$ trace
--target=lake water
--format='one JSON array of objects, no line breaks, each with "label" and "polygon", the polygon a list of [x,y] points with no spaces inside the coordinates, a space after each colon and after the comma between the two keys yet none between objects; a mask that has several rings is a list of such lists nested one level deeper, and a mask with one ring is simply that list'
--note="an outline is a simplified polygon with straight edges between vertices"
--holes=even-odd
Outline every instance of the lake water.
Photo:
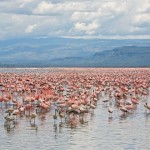
[{"label": "lake water", "polygon": [[[145,101],[141,100],[135,111],[126,115],[122,115],[122,112],[116,107],[114,107],[114,111],[111,119],[107,111],[108,107],[103,104],[102,100],[106,99],[104,95],[99,98],[97,107],[94,111],[94,114],[90,114],[90,113],[85,116],[84,122],[77,119],[75,124],[67,123],[63,122],[59,119],[54,123],[53,117],[54,111],[54,105],[51,106],[51,111],[41,116],[41,115],[37,116],[36,121],[36,127],[32,127],[30,124],[30,119],[27,117],[20,117],[17,122],[16,127],[8,131],[4,126],[4,121],[5,112],[6,108],[3,106],[0,110],[0,150],[36,150],[40,149],[45,150],[108,150],[106,149],[115,150],[150,150],[150,113],[145,113],[144,105]],[[150,95],[148,99],[150,102]]]},{"label": "lake water", "polygon": [[36,120],[37,127],[30,127],[30,119],[26,117],[18,118],[18,122],[15,128],[10,130],[10,131],[4,128],[4,123],[5,109],[3,108],[0,109],[0,130],[1,132],[0,149],[7,150],[24,149],[28,150],[30,149],[34,150],[41,149],[45,150],[54,149],[58,149],[63,150],[61,149],[69,150],[84,149],[89,150],[93,149],[94,150],[105,149],[124,150],[122,149],[131,150],[146,150],[150,149],[150,135],[149,137],[150,129],[150,114],[146,114],[143,105],[145,103],[140,103],[137,110],[131,114],[124,116],[116,107],[114,110],[113,117],[110,119],[107,111],[107,107],[101,102],[102,98],[99,99],[98,105],[93,114],[87,114],[86,118],[84,123],[77,122],[76,126],[72,126],[69,124],[61,123],[60,118],[54,124],[53,115],[53,105],[50,112],[46,114],[44,120],[40,115]]}]

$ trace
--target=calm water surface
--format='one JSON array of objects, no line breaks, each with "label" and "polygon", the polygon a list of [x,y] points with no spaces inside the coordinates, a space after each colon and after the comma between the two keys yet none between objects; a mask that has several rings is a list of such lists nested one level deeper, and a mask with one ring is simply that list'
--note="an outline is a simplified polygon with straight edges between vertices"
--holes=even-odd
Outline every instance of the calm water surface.
[{"label": "calm water surface", "polygon": [[58,149],[63,150],[61,149],[69,150],[84,149],[88,150],[95,149],[93,150],[106,149],[119,149],[117,150],[126,149],[137,149],[146,150],[150,149],[150,114],[145,114],[143,104],[139,105],[137,111],[127,116],[123,116],[119,110],[115,109],[112,120],[108,118],[107,107],[103,105],[101,101],[99,101],[98,105],[94,113],[95,114],[89,114],[87,115],[84,123],[78,122],[76,126],[71,126],[70,124],[60,123],[62,122],[58,119],[54,125],[53,117],[53,113],[49,113],[45,114],[44,120],[40,115],[36,120],[37,127],[31,127],[29,118],[25,117],[21,118],[18,118],[18,122],[15,128],[8,131],[4,126],[4,116],[5,114],[4,109],[0,109],[0,126],[1,136],[0,145],[0,149],[8,150],[23,149],[30,149],[34,150],[39,149],[47,150],[52,149]]},{"label": "calm water surface", "polygon": [[[109,115],[107,111],[107,106],[104,105],[102,101],[106,97],[100,97],[98,103],[97,107],[94,112],[94,114],[88,114],[85,118],[84,122],[78,121],[75,126],[60,121],[60,119],[58,119],[55,124],[53,118],[54,107],[52,106],[50,112],[46,113],[44,117],[40,116],[36,117],[36,123],[37,127],[31,127],[30,123],[30,119],[27,117],[18,118],[18,122],[15,128],[8,131],[4,126],[5,107],[0,108],[0,150],[35,150],[41,149],[46,150],[100,150],[104,149],[105,150],[109,149],[114,150],[150,150],[150,113],[145,114],[144,103],[145,103],[142,99],[138,107],[133,113],[124,116],[118,108],[114,108],[113,118],[109,118]],[[148,99],[150,102],[150,95]]]}]

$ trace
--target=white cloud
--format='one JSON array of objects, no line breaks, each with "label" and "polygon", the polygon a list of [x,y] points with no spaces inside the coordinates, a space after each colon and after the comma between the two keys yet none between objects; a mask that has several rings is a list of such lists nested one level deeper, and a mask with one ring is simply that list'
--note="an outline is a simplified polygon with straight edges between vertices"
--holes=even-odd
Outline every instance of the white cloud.
[{"label": "white cloud", "polygon": [[150,13],[150,0],[144,0],[144,1],[140,6],[138,9],[138,12],[141,13]]},{"label": "white cloud", "polygon": [[74,12],[71,17],[72,20],[75,21],[84,21],[82,20],[87,21],[91,21],[97,19],[98,19],[103,15],[99,12]]},{"label": "white cloud", "polygon": [[150,28],[150,13],[142,13],[144,14],[139,14],[134,17],[133,24],[136,26],[141,26],[145,27],[149,26]]},{"label": "white cloud", "polygon": [[99,25],[94,22],[89,24],[77,22],[74,27],[74,29],[80,32],[81,31],[85,31],[86,34],[94,34],[97,28],[98,30],[99,26]]},{"label": "white cloud", "polygon": [[26,28],[25,32],[28,33],[32,33],[33,31],[37,26],[36,24],[32,24],[34,25],[30,25]]},{"label": "white cloud", "polygon": [[4,21],[2,22],[0,22],[0,39],[7,38],[19,37],[28,36],[27,32],[28,33],[30,33],[29,36],[46,36],[49,34],[50,30],[57,31],[58,27],[57,25],[58,23],[57,19],[55,17],[43,16],[24,15],[11,14],[4,13],[6,14],[0,14],[0,18]]},{"label": "white cloud", "polygon": [[148,32],[150,35],[150,0],[102,0],[39,0],[14,0],[12,1],[8,0],[0,1],[0,17],[2,21],[0,23],[0,38],[18,37],[29,36],[69,36],[90,36],[98,37],[101,35],[110,37],[123,36],[134,36],[138,35],[147,37]]},{"label": "white cloud", "polygon": [[38,4],[38,6],[34,9],[32,10],[33,14],[41,14],[45,15],[52,14],[61,14],[69,12],[78,11],[85,11],[87,10],[86,7],[83,2],[73,2],[57,3],[52,3],[44,1],[42,1],[42,2]]}]

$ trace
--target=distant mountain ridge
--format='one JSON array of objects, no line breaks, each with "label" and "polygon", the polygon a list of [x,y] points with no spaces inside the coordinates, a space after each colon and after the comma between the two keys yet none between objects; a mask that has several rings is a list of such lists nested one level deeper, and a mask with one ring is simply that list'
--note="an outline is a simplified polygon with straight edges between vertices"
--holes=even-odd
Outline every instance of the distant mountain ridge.
[{"label": "distant mountain ridge", "polygon": [[116,48],[112,50],[100,52],[95,53],[94,57],[95,58],[93,59],[100,63],[99,64],[107,66],[118,66],[116,67],[123,66],[127,67],[134,66],[132,67],[150,66],[150,47],[146,47],[130,46],[124,46],[122,47]]},{"label": "distant mountain ridge", "polygon": [[30,39],[20,39],[12,40],[0,41],[0,67],[6,67],[4,66],[15,67],[150,67],[150,40],[111,40],[89,39],[77,39],[55,38],[32,38]]}]

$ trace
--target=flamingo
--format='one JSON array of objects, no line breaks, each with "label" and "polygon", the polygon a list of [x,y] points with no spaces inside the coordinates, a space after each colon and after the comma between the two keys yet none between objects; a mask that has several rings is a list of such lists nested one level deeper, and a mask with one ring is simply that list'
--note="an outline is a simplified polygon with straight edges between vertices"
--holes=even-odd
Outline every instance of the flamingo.
[{"label": "flamingo", "polygon": [[107,103],[110,101],[107,99],[102,101],[105,105],[106,104],[107,107]]},{"label": "flamingo", "polygon": [[8,113],[4,118],[6,120],[5,125],[7,128],[8,129],[10,129],[11,125],[12,122],[14,126],[12,127],[15,127],[15,122],[14,121],[15,119],[13,115],[12,114],[14,110],[13,108],[10,108],[5,112]]},{"label": "flamingo", "polygon": [[135,105],[131,104],[130,105],[126,105],[124,106],[129,112],[129,110],[133,110],[135,107]]},{"label": "flamingo", "polygon": [[15,109],[17,110],[14,110],[12,114],[15,116],[16,116],[15,119],[16,117],[15,121],[17,122],[17,116],[21,113],[20,112],[19,109]]},{"label": "flamingo", "polygon": [[55,114],[53,115],[54,123],[57,119],[57,114],[58,110],[56,108],[55,110]]},{"label": "flamingo", "polygon": [[[58,113],[53,116],[55,121],[57,118],[57,114],[62,120],[65,115],[73,115],[74,120],[78,120],[74,117],[78,115],[84,117],[84,114],[89,112],[89,109],[95,110],[96,108],[100,93],[101,94],[105,94],[109,98],[102,100],[102,103],[106,104],[115,98],[115,102],[119,104],[118,106],[123,113],[126,113],[135,109],[139,109],[136,107],[141,101],[141,97],[149,95],[149,80],[150,78],[149,73],[150,73],[149,69],[140,70],[132,69],[121,69],[121,71],[116,69],[79,69],[73,68],[75,69],[63,69],[60,71],[55,72],[37,73],[31,71],[29,72],[8,74],[0,73],[0,89],[1,94],[0,99],[1,106],[4,101],[8,103],[11,100],[14,105],[15,105],[14,110],[18,109],[21,115],[24,110],[30,111],[35,109],[34,104],[38,107],[40,111],[48,111],[53,101],[57,103],[56,107]],[[109,105],[108,107],[108,112],[110,117],[113,113],[113,111]],[[146,110],[149,110],[150,106],[145,102],[144,106]],[[20,102],[19,97],[22,97],[23,102]]]},{"label": "flamingo", "polygon": [[131,102],[135,105],[139,104],[139,101],[138,103],[137,98],[133,97],[131,98]]},{"label": "flamingo", "polygon": [[148,109],[150,112],[150,107],[147,102],[144,104],[145,109],[146,107],[146,113]]},{"label": "flamingo", "polygon": [[113,109],[112,107],[108,107],[109,118],[110,117],[112,117]]},{"label": "flamingo", "polygon": [[62,123],[62,119],[65,118],[65,113],[61,111],[59,111],[59,116],[61,120]]},{"label": "flamingo", "polygon": [[[35,125],[35,119],[37,116],[37,114],[36,113],[32,113],[31,115],[30,122],[31,125]],[[34,122],[32,124],[32,119]]]},{"label": "flamingo", "polygon": [[121,106],[120,110],[125,114],[129,111],[125,108],[127,107]]},{"label": "flamingo", "polygon": [[32,106],[31,104],[26,104],[25,106],[25,110],[28,110],[29,114],[27,115],[30,116],[30,113]]},{"label": "flamingo", "polygon": [[0,97],[0,100],[1,106],[2,108],[2,103],[4,100],[3,91],[2,93],[2,97]]}]

